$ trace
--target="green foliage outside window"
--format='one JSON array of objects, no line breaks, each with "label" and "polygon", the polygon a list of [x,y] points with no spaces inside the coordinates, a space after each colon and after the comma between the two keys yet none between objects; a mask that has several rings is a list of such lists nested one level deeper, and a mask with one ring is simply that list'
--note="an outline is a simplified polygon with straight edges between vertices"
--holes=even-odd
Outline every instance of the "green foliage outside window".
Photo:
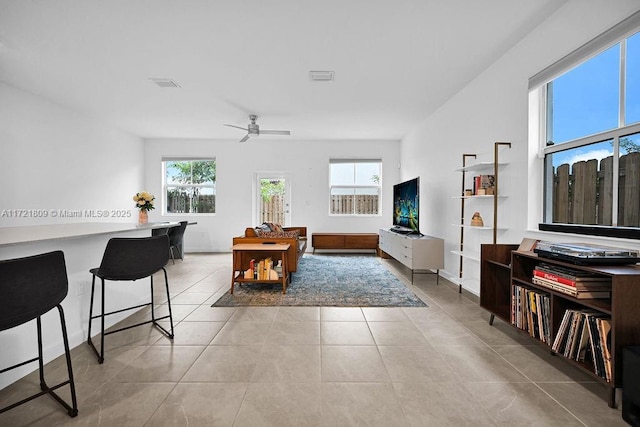
[{"label": "green foliage outside window", "polygon": [[215,213],[215,193],[216,171],[216,161],[212,160],[189,160],[165,161],[166,207],[166,213]]}]

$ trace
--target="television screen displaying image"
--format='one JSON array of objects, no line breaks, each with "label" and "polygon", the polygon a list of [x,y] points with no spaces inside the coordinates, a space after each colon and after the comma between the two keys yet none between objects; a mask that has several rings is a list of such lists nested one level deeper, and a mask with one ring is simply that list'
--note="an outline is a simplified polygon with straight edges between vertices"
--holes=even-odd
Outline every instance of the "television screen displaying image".
[{"label": "television screen displaying image", "polygon": [[393,231],[419,232],[419,177],[394,185],[393,190]]}]

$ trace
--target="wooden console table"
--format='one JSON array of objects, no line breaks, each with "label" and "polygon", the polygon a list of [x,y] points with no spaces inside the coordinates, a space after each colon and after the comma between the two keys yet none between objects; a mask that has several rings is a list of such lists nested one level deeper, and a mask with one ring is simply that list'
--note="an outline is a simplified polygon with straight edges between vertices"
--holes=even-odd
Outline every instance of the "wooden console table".
[{"label": "wooden console table", "polygon": [[[287,252],[290,248],[290,244],[236,244],[232,246],[233,258],[233,267],[230,294],[233,294],[235,283],[282,283],[282,293],[286,295],[286,290],[288,279]],[[264,259],[270,257],[275,261],[282,260],[282,269],[281,276],[278,280],[244,278],[244,271],[249,268],[249,263],[251,259]]]},{"label": "wooden console table", "polygon": [[368,249],[377,250],[378,246],[378,233],[312,233],[312,240],[313,252],[314,254],[316,249]]}]

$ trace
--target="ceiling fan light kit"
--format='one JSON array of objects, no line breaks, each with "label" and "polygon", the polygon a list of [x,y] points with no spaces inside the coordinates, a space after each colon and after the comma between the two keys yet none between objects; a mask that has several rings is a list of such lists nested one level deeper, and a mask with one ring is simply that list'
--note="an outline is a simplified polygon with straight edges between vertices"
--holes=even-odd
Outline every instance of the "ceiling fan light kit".
[{"label": "ceiling fan light kit", "polygon": [[256,122],[258,116],[253,114],[249,116],[250,122],[246,128],[237,125],[225,124],[227,126],[243,130],[248,133],[238,142],[243,142],[247,141],[251,137],[256,137],[262,134],[267,135],[290,135],[290,131],[286,130],[260,130],[259,126]]}]

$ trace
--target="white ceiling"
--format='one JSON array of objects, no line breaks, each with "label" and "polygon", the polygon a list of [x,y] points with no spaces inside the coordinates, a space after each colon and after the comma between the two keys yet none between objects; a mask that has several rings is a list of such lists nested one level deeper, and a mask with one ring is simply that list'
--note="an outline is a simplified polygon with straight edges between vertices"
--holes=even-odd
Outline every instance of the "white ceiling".
[{"label": "white ceiling", "polygon": [[[400,139],[563,4],[567,0],[268,0],[0,0],[0,80],[143,137],[242,138],[243,131],[223,126],[224,122],[246,126],[249,114],[257,114],[262,129],[291,129],[292,139]],[[310,82],[310,70],[335,70],[334,83]],[[159,89],[149,78],[173,78],[181,88]]]}]

